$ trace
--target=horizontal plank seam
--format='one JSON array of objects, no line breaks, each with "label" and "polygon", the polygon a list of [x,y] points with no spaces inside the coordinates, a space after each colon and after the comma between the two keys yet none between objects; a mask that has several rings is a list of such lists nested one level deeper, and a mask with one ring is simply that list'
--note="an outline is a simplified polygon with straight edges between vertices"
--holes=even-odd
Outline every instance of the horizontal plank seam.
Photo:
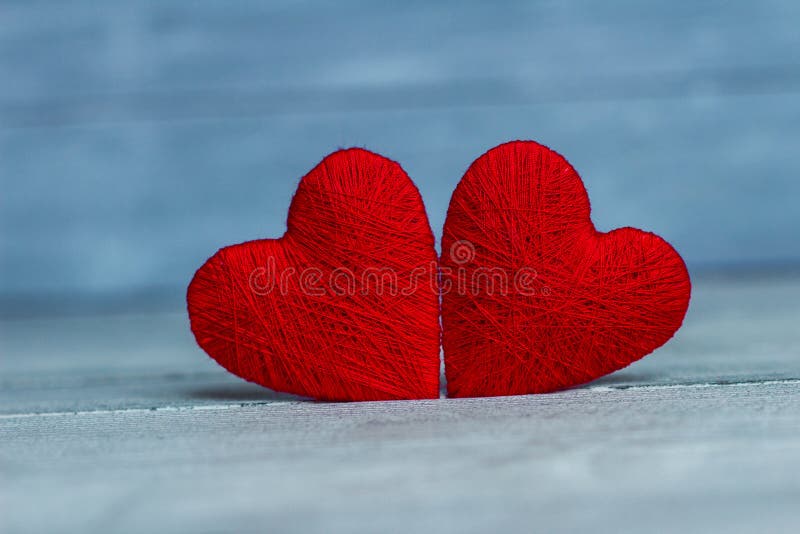
[{"label": "horizontal plank seam", "polygon": [[[280,404],[301,404],[314,401],[292,400],[284,401],[260,401],[224,404],[204,405],[170,406],[147,408],[130,408],[106,410],[93,410],[0,414],[0,420],[5,420],[42,417],[56,417],[89,415],[153,413],[164,412],[205,411],[217,411]],[[780,380],[746,381],[737,382],[721,383],[710,382],[689,384],[655,385],[617,386],[596,386],[583,389],[583,391],[596,392],[616,392],[634,390],[692,389],[716,387],[721,388],[760,385],[800,385],[800,379],[784,379]]]}]

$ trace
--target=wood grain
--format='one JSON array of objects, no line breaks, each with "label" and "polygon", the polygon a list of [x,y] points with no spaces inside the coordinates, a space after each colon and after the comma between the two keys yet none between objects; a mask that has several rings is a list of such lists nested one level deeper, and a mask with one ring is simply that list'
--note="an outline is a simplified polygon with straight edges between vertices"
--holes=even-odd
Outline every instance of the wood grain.
[{"label": "wood grain", "polygon": [[566,155],[586,181],[598,227],[636,226],[660,233],[679,249],[693,269],[722,264],[783,264],[800,261],[800,245],[793,232],[800,223],[794,201],[800,194],[796,150],[800,120],[800,43],[798,2],[787,0],[648,4],[625,2],[506,2],[501,8],[483,2],[404,3],[390,8],[358,2],[275,4],[246,0],[186,3],[181,1],[79,2],[7,2],[0,6],[0,203],[0,226],[15,232],[0,235],[0,314],[13,312],[24,302],[61,295],[67,303],[87,295],[111,296],[166,290],[177,296],[198,266],[222,245],[282,234],[290,199],[299,178],[326,154],[342,146],[365,146],[400,161],[421,189],[435,233],[439,234],[452,190],[469,164],[490,147],[515,138],[539,140]]},{"label": "wood grain", "polygon": [[0,529],[4,532],[184,532],[402,532],[422,529],[443,532],[521,531],[704,532],[709,530],[791,532],[797,523],[800,482],[795,468],[800,456],[800,287],[796,278],[746,279],[708,278],[698,280],[686,325],[671,343],[644,360],[585,387],[550,395],[430,401],[336,404],[315,403],[277,394],[244,383],[221,370],[193,344],[183,314],[2,321],[0,379]]},{"label": "wood grain", "polygon": [[716,386],[578,390],[550,395],[483,399],[345,404],[286,402],[249,406],[109,411],[0,419],[3,483],[0,491],[3,532],[142,532],[376,532],[437,531],[441,532],[556,531],[640,532],[650,527],[660,532],[765,531],[790,533],[796,525],[800,485],[795,468],[800,451],[800,392],[797,380],[777,383]]}]

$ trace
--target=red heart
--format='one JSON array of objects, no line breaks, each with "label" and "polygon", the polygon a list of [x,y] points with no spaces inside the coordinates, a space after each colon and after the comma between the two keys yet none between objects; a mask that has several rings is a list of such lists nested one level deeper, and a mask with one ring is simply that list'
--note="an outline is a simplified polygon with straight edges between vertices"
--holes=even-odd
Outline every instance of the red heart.
[{"label": "red heart", "polygon": [[187,297],[191,327],[199,345],[223,367],[242,378],[277,390],[325,400],[363,400],[431,398],[439,397],[439,309],[435,251],[434,240],[418,190],[398,163],[362,149],[347,149],[330,154],[301,180],[289,211],[286,232],[282,238],[251,241],[221,249],[198,270],[189,287]]},{"label": "red heart", "polygon": [[547,392],[585,383],[631,364],[665,343],[681,325],[688,306],[691,286],[686,266],[676,251],[665,241],[654,234],[627,227],[602,234],[591,224],[589,199],[579,175],[562,156],[535,142],[516,141],[500,145],[481,156],[470,166],[453,194],[444,227],[442,244],[443,340],[448,396],[488,396]]}]

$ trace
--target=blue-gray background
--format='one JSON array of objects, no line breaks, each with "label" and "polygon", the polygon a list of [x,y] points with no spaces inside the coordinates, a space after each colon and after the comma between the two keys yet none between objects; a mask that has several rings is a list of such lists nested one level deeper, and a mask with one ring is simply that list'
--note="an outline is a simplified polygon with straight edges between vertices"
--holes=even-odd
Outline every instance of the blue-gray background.
[{"label": "blue-gray background", "polygon": [[178,308],[193,271],[220,246],[260,237],[277,237],[284,231],[287,208],[299,178],[326,154],[340,147],[364,146],[401,162],[422,192],[434,231],[439,237],[450,194],[469,163],[488,148],[514,138],[536,139],[564,153],[583,176],[593,203],[593,218],[601,230],[628,224],[655,231],[674,243],[694,273],[793,268],[800,263],[800,157],[800,1],[784,0],[749,2],[468,2],[338,2],[182,1],[1,1],[0,6],[0,306],[4,314],[140,306],[147,301]]}]

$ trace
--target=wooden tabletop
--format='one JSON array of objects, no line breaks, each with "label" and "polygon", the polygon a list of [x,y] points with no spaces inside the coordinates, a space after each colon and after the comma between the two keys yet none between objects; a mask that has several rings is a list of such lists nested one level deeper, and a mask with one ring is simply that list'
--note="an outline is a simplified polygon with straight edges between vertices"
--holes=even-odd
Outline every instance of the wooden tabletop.
[{"label": "wooden tabletop", "polygon": [[795,532],[800,495],[800,276],[745,277],[703,277],[697,283],[685,325],[670,343],[642,361],[585,387],[553,394],[495,398],[361,403],[319,403],[273,393],[229,375],[194,345],[184,313],[13,320],[3,321],[0,367],[0,529],[4,532],[398,532],[434,530],[441,532],[522,531],[705,532],[712,528],[733,532]]}]

